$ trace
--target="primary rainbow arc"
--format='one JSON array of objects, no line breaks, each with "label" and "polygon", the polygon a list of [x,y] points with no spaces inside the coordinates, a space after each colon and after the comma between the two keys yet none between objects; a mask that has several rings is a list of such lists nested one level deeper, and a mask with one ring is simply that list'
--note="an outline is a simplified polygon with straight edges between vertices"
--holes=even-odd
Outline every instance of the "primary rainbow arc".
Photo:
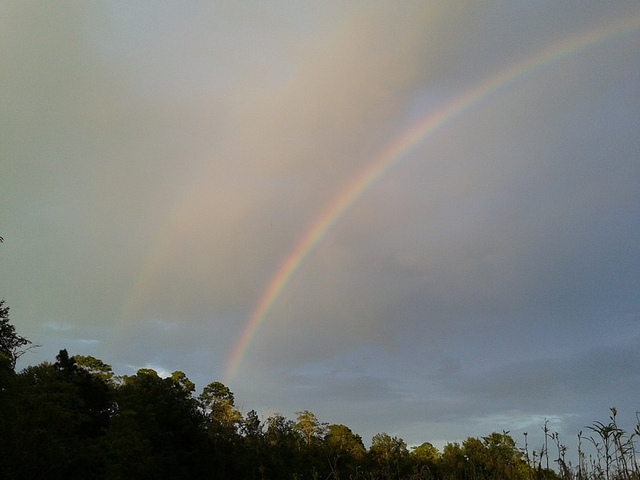
[{"label": "primary rainbow arc", "polygon": [[335,223],[341,218],[354,202],[378,181],[389,169],[400,161],[414,148],[447,124],[494,93],[537,69],[589,47],[619,35],[629,33],[640,28],[640,18],[631,18],[624,22],[598,29],[568,40],[538,53],[513,65],[478,85],[464,92],[439,108],[431,112],[394,141],[379,154],[369,166],[347,185],[343,189],[319,214],[272,276],[254,308],[242,333],[232,352],[224,373],[224,379],[227,383],[235,376],[250,345],[258,330],[276,301],[302,263],[320,242]]}]

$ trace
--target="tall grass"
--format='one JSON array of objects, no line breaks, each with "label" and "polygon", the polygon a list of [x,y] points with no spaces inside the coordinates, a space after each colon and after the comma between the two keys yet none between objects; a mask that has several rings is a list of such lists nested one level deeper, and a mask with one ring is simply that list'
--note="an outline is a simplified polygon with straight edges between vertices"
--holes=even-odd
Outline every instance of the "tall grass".
[{"label": "tall grass", "polygon": [[[561,443],[558,433],[549,432],[546,421],[543,429],[545,436],[545,446],[541,449],[539,462],[542,463],[542,456],[548,457],[547,438],[553,441],[557,451],[557,456],[556,460],[558,475],[562,480],[640,480],[640,471],[636,443],[640,436],[640,413],[636,413],[636,424],[632,432],[627,432],[618,426],[616,408],[611,408],[608,423],[596,421],[585,427],[587,433],[579,432],[577,446],[577,465],[572,465],[566,458],[567,447]],[[587,454],[585,448],[587,444],[592,446],[592,453]],[[534,460],[536,455],[534,451]]]}]

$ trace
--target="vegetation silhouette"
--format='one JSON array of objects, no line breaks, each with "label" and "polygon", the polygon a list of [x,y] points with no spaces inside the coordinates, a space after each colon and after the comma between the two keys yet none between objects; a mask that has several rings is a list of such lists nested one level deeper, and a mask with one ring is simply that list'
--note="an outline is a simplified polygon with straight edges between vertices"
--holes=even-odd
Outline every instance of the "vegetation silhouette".
[{"label": "vegetation silhouette", "polygon": [[[91,356],[71,356],[61,349],[54,363],[46,362],[15,371],[15,361],[32,342],[17,334],[9,319],[9,308],[0,302],[0,479],[67,479],[72,478],[111,479],[216,479],[277,480],[282,479],[393,480],[640,480],[635,443],[640,434],[640,422],[630,434],[619,428],[616,421],[617,411],[612,408],[609,423],[596,422],[587,428],[591,435],[578,434],[578,464],[574,466],[565,458],[566,450],[557,433],[549,431],[547,421],[543,427],[545,441],[540,450],[529,452],[526,432],[524,448],[519,448],[507,431],[447,444],[440,453],[429,441],[411,448],[400,438],[382,432],[374,436],[368,450],[360,437],[347,426],[322,422],[308,410],[297,412],[295,421],[276,413],[262,419],[253,409],[243,416],[236,407],[233,393],[221,382],[211,382],[196,396],[195,386],[183,372],[177,371],[164,379],[153,369],[141,369],[134,375],[117,376],[109,365]],[[596,454],[587,457],[582,446],[583,440],[592,445]],[[557,448],[557,459],[549,453],[549,442]],[[550,457],[557,469],[549,468]]]}]

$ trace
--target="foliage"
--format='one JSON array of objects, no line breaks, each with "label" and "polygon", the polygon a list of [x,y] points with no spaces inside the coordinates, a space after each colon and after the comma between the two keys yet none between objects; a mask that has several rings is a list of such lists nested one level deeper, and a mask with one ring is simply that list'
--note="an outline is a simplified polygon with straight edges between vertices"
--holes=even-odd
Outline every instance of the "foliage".
[{"label": "foliage", "polygon": [[203,457],[197,454],[206,452],[206,437],[204,428],[204,419],[192,394],[192,385],[182,372],[177,372],[168,378],[161,378],[153,369],[139,369],[136,375],[123,377],[123,382],[114,392],[118,408],[114,414],[107,433],[107,438],[116,462],[116,467],[112,473],[119,478],[179,478],[194,475],[193,469],[200,474],[204,469],[200,462]]},{"label": "foliage", "polygon": [[9,312],[9,307],[5,305],[4,298],[0,302],[0,368],[14,370],[17,359],[29,349],[25,348],[33,343],[31,341],[17,334],[14,326],[10,323]]},{"label": "foliage", "polygon": [[297,418],[297,422],[295,425],[296,429],[301,436],[304,444],[307,448],[311,448],[315,444],[321,442],[326,431],[326,424],[320,423],[314,414],[306,410],[300,412],[296,412]]},{"label": "foliage", "polygon": [[353,432],[346,425],[333,425],[327,426],[327,432],[324,439],[328,461],[333,479],[347,478],[356,472],[365,462],[366,454],[366,450],[361,437]]},{"label": "foliage", "polygon": [[75,355],[73,358],[78,368],[79,368],[107,384],[112,385],[115,380],[115,375],[112,369],[113,368],[102,361],[91,356],[85,356]]},{"label": "foliage", "polygon": [[413,464],[414,472],[422,478],[434,478],[438,471],[438,465],[441,459],[440,451],[429,442],[425,442],[420,445],[412,447],[411,452],[411,463]]},{"label": "foliage", "polygon": [[379,478],[387,479],[396,478],[403,478],[407,470],[409,459],[410,459],[407,447],[404,441],[397,437],[392,437],[386,433],[380,433],[373,436],[369,453],[376,472]]},{"label": "foliage", "polygon": [[[409,449],[401,438],[384,433],[375,435],[368,450],[360,437],[345,425],[323,423],[309,410],[298,411],[295,421],[276,413],[262,420],[253,409],[244,416],[235,406],[234,394],[221,382],[210,382],[197,396],[195,384],[178,370],[165,379],[152,369],[140,369],[133,375],[117,377],[109,365],[92,356],[70,356],[66,350],[61,350],[53,363],[46,362],[14,372],[15,360],[29,341],[17,334],[8,319],[8,308],[0,301],[0,353],[4,360],[0,387],[0,479],[42,478],[149,479],[199,478],[262,480],[295,479],[518,480],[640,480],[635,443],[640,435],[640,418],[633,432],[625,432],[617,425],[617,411],[612,408],[608,423],[596,422],[586,428],[588,435],[578,434],[578,465],[572,466],[558,435],[544,423],[545,445],[530,455],[527,442],[521,450],[507,431],[447,444],[440,453],[429,441]],[[592,445],[596,455],[587,457],[582,444]],[[549,444],[557,448],[557,459],[550,453]],[[552,460],[559,472],[546,466]]]},{"label": "foliage", "polygon": [[38,478],[87,477],[104,472],[108,462],[103,450],[105,435],[113,410],[113,405],[108,387],[98,379],[77,368],[74,361],[68,357],[67,351],[62,350],[54,364],[46,363],[27,368],[15,376],[8,394],[2,400],[2,410],[6,414],[0,434],[3,441],[3,473],[9,478]]}]

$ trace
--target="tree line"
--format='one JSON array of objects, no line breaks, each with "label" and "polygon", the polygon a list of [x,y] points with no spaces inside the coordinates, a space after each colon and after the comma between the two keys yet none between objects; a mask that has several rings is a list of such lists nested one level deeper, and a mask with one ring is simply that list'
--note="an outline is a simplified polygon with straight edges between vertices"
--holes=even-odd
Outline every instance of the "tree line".
[{"label": "tree line", "polygon": [[[549,454],[547,446],[530,455],[527,447],[519,449],[508,431],[448,444],[440,451],[428,442],[411,448],[400,438],[384,433],[376,434],[367,449],[361,437],[345,425],[323,423],[310,411],[299,411],[295,420],[275,413],[262,419],[253,409],[244,415],[236,408],[233,392],[221,382],[211,382],[197,394],[195,386],[183,372],[177,371],[165,378],[152,369],[141,369],[134,375],[117,376],[110,366],[91,356],[70,356],[66,350],[61,350],[53,363],[45,362],[16,371],[16,359],[32,345],[30,341],[17,334],[9,319],[9,309],[0,300],[0,479],[49,479],[68,478],[117,479],[245,479],[249,480],[308,479],[360,480],[371,479],[494,480],[539,480],[554,479],[635,480],[640,478],[634,454],[620,455],[618,448],[632,448],[634,436],[623,437],[607,429],[607,462],[588,465],[585,457],[576,468],[564,461],[564,454],[558,441],[557,472],[548,466]],[[545,430],[545,437],[553,441],[558,438]],[[593,429],[608,425],[595,423]],[[629,460],[623,467],[621,459]]]}]

